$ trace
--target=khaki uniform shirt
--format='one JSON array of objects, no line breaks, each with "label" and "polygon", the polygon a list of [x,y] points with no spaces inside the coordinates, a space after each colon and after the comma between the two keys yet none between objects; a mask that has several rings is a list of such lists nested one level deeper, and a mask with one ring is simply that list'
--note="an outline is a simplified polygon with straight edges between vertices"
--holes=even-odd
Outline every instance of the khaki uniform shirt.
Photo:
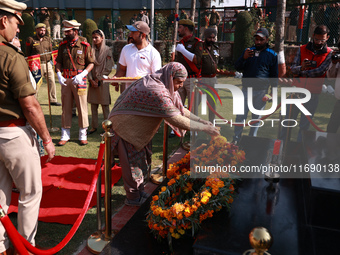
[{"label": "khaki uniform shirt", "polygon": [[[183,42],[186,49],[190,52],[195,54],[198,65],[194,65],[198,68],[197,69],[201,70],[201,65],[203,46],[203,41],[198,38],[192,35],[188,38],[183,38],[179,43]],[[191,68],[187,62],[184,58],[184,57],[181,53],[177,52],[176,59],[175,61],[179,62],[185,66],[189,76],[197,74],[191,69]]]},{"label": "khaki uniform shirt", "polygon": [[68,41],[64,41],[59,45],[58,54],[56,61],[57,63],[61,64],[62,68],[63,69],[74,70],[74,68],[71,60],[68,53],[67,48],[69,48],[73,61],[77,70],[84,70],[89,64],[94,63],[94,57],[91,50],[91,45],[85,41],[86,39],[82,37],[79,37],[77,41],[73,47],[69,45]]},{"label": "khaki uniform shirt", "polygon": [[209,51],[204,42],[204,47],[202,55],[202,72],[201,70],[202,76],[207,75],[212,75],[216,74],[219,55],[219,49],[216,45],[212,45]]},{"label": "khaki uniform shirt", "polygon": [[0,121],[5,121],[15,119],[24,118],[24,115],[21,109],[18,99],[35,94],[35,91],[31,83],[30,79],[28,66],[23,53],[14,46],[9,43],[0,35],[0,42],[7,45],[0,45]]},{"label": "khaki uniform shirt", "polygon": [[[27,39],[26,46],[26,56],[30,56],[47,52],[52,52],[52,42],[50,37],[46,36],[43,37],[41,41],[40,40],[36,35],[34,37],[30,37]],[[42,61],[46,62],[51,60],[53,55],[49,54],[48,55],[44,55],[40,57],[41,61]]]}]

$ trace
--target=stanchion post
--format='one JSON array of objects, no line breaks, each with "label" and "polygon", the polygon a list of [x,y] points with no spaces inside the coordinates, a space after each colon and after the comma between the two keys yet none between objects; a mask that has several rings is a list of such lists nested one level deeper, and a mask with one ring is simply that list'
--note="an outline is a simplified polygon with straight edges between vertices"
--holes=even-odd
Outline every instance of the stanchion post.
[{"label": "stanchion post", "polygon": [[100,170],[98,175],[97,184],[97,229],[99,234],[101,231],[102,226],[101,219],[101,210],[102,206],[101,199],[101,179],[102,171]]},{"label": "stanchion post", "polygon": [[101,189],[100,180],[100,174],[97,182],[97,209],[98,227],[98,231],[90,236],[87,241],[87,247],[90,252],[94,254],[100,254],[107,244],[109,244],[113,237],[112,229],[111,214],[111,161],[111,137],[113,136],[110,132],[112,126],[112,122],[108,120],[102,121],[102,126],[105,131],[104,135],[105,145],[104,161],[105,183],[105,199],[104,203],[105,211],[105,229],[104,233],[101,229],[101,225],[100,214],[101,209],[100,198]]},{"label": "stanchion post", "polygon": [[105,169],[104,167],[105,175],[105,226],[106,224],[105,231],[105,239],[109,241],[112,237],[111,210],[111,182],[112,184],[111,177],[111,140],[112,134],[111,136],[110,130],[112,127],[112,122],[108,120],[105,120],[102,125],[105,130],[105,135],[104,133],[105,141],[105,150],[104,163]]}]

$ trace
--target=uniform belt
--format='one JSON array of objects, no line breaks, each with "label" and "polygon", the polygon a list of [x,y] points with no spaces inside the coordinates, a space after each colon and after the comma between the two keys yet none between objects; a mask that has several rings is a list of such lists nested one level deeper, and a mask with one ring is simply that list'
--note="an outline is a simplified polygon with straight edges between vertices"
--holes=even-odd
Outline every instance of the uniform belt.
[{"label": "uniform belt", "polygon": [[65,69],[63,71],[63,76],[66,78],[71,78],[77,75],[78,73],[78,71]]},{"label": "uniform belt", "polygon": [[18,118],[20,119],[16,119],[5,121],[0,121],[0,127],[8,127],[25,126],[26,124],[26,119],[22,118]]},{"label": "uniform belt", "polygon": [[216,74],[210,74],[212,75],[205,74],[200,75],[203,77],[207,77],[211,78],[216,76]]}]

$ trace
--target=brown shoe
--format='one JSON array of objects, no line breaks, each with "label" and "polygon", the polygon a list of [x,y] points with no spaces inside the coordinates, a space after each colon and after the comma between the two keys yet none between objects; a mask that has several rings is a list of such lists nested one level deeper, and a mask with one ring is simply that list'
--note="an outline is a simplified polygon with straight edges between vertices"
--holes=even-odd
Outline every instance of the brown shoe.
[{"label": "brown shoe", "polygon": [[69,141],[67,140],[60,140],[57,145],[59,146],[63,146]]},{"label": "brown shoe", "polygon": [[88,144],[88,141],[86,140],[80,140],[80,145],[83,146]]}]

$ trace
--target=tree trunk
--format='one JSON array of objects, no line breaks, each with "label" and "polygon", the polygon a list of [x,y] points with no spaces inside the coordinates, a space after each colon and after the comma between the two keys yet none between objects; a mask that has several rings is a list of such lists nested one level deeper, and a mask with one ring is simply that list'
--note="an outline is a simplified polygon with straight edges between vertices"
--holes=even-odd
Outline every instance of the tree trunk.
[{"label": "tree trunk", "polygon": [[285,59],[284,54],[284,38],[285,20],[286,0],[278,0],[277,3],[277,10],[276,23],[275,46],[275,50],[278,54],[279,72],[279,77],[283,77],[285,75],[286,71]]},{"label": "tree trunk", "polygon": [[[171,60],[174,61],[175,57],[175,49],[177,40],[178,28],[178,22],[176,17],[175,20],[174,26],[173,43],[173,47],[172,51]],[[175,0],[175,16],[178,17],[179,13],[179,0]]]},{"label": "tree trunk", "polygon": [[196,4],[196,0],[192,0],[191,5],[191,14],[190,18],[194,23],[195,16]]}]

